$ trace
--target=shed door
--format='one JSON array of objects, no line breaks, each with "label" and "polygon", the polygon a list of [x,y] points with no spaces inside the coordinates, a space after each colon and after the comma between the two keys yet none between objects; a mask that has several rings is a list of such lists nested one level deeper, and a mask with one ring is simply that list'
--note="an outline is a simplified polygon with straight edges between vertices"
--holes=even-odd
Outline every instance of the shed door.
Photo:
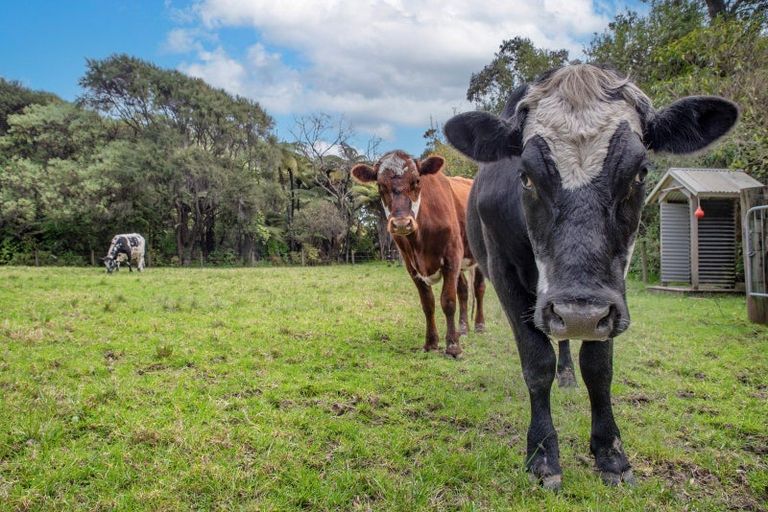
[{"label": "shed door", "polygon": [[701,200],[700,205],[706,215],[698,222],[699,238],[699,269],[700,283],[731,287],[735,286],[736,235],[735,201],[729,199]]},{"label": "shed door", "polygon": [[690,212],[688,203],[675,203],[661,202],[661,279],[662,283],[677,282],[691,283],[690,253]]}]

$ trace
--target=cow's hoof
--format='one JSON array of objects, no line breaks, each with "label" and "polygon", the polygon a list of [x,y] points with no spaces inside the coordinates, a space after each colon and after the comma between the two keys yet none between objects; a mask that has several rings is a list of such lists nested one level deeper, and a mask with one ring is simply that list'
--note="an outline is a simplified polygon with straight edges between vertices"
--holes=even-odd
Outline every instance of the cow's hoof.
[{"label": "cow's hoof", "polygon": [[463,322],[459,324],[459,335],[464,336],[466,336],[468,333],[468,327],[466,323]]},{"label": "cow's hoof", "polygon": [[427,352],[438,350],[438,348],[439,348],[437,343],[431,344],[433,343],[427,343],[429,344],[425,344],[423,348],[424,351]]},{"label": "cow's hoof", "polygon": [[577,388],[577,381],[575,377],[574,370],[570,368],[567,368],[557,374],[557,380],[559,388]]},{"label": "cow's hoof", "polygon": [[636,480],[631,469],[626,470],[626,471],[619,473],[604,471],[600,471],[599,473],[602,480],[606,485],[613,486],[617,486],[623,483],[628,486],[632,486],[636,485]]},{"label": "cow's hoof", "polygon": [[534,483],[540,484],[542,488],[550,491],[557,492],[561,490],[562,486],[562,474],[549,475],[540,477],[532,473],[529,475],[529,479]]},{"label": "cow's hoof", "polygon": [[445,354],[452,357],[456,359],[460,358],[461,355],[463,351],[461,347],[457,342],[456,344],[452,344],[447,346],[446,349]]},{"label": "cow's hoof", "polygon": [[483,323],[476,323],[475,326],[475,332],[479,334],[485,333],[485,324]]}]

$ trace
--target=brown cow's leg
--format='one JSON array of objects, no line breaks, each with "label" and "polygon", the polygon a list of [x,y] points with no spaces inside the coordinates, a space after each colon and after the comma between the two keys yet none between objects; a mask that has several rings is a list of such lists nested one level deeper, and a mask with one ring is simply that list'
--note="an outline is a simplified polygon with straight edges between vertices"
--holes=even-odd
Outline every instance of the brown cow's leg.
[{"label": "brown cow's leg", "polygon": [[484,295],[486,286],[484,276],[480,269],[476,267],[475,271],[474,286],[474,291],[476,307],[475,320],[475,332],[480,333],[484,332],[485,328],[483,304]]},{"label": "brown cow's leg", "polygon": [[458,278],[457,289],[457,293],[459,301],[459,335],[466,335],[468,332],[468,319],[467,315],[468,307],[467,308],[468,300],[468,287],[467,280],[463,272],[460,272]]},{"label": "brown cow's leg", "polygon": [[439,337],[435,322],[435,301],[431,286],[427,285],[420,277],[412,276],[414,282],[418,290],[420,299],[426,322],[426,331],[424,349],[425,351],[438,350]]},{"label": "brown cow's leg", "polygon": [[455,327],[455,316],[459,268],[458,264],[454,265],[446,264],[443,268],[443,286],[441,296],[441,305],[446,318],[446,354],[457,358],[462,352],[459,340],[459,335]]}]

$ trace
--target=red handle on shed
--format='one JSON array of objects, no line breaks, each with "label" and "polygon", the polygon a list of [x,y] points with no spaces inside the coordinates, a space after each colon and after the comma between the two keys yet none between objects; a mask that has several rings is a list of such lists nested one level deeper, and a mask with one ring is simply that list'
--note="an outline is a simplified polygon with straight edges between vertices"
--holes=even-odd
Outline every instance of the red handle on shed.
[{"label": "red handle on shed", "polygon": [[701,207],[702,206],[698,206],[694,213],[695,217],[700,220],[701,219],[705,216],[705,213]]}]

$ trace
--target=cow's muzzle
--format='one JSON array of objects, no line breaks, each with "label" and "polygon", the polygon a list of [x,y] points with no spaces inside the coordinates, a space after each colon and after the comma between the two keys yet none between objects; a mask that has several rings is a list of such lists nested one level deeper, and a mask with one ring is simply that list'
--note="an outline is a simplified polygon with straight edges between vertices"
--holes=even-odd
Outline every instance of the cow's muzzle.
[{"label": "cow's muzzle", "polygon": [[556,340],[575,339],[594,341],[603,341],[617,336],[626,330],[629,325],[629,317],[627,309],[622,297],[611,293],[610,296],[591,297],[590,299],[567,299],[555,297],[543,301],[537,309],[536,322],[539,328]]},{"label": "cow's muzzle", "polygon": [[398,236],[407,236],[415,232],[417,228],[417,224],[415,220],[411,215],[406,217],[390,217],[387,228],[390,234]]}]

